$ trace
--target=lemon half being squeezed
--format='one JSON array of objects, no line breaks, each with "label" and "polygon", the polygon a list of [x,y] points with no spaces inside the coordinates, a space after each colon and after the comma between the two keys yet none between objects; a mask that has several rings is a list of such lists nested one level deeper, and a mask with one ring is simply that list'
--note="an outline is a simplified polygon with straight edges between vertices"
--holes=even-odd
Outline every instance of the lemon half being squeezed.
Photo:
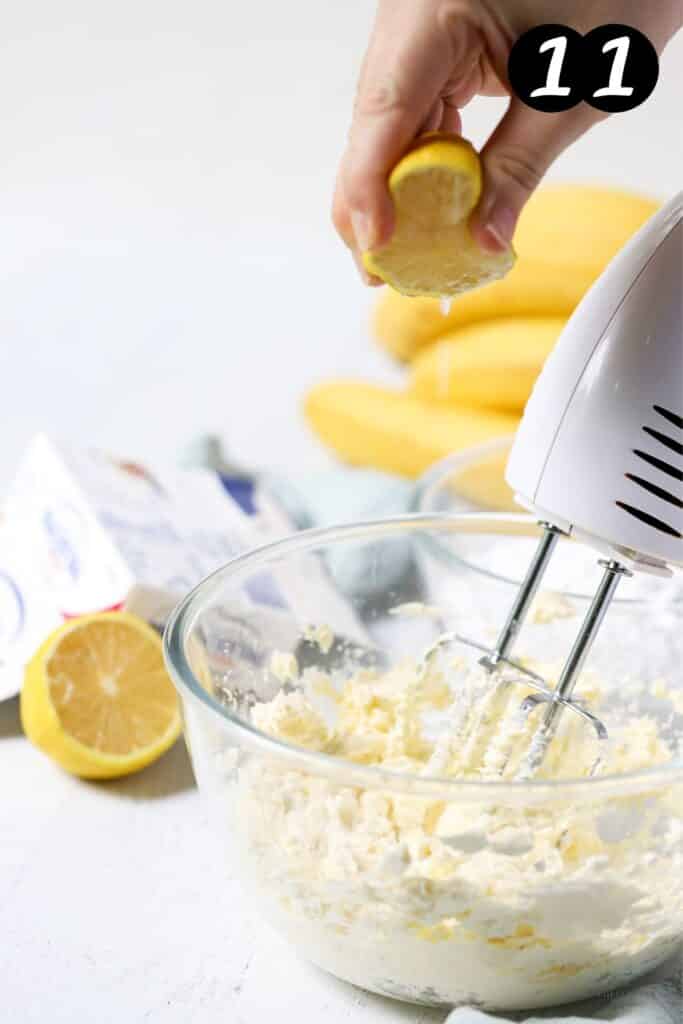
[{"label": "lemon half being squeezed", "polygon": [[143,621],[122,611],[86,615],[62,625],[43,643],[27,666],[21,697],[21,721],[28,739],[66,770],[84,778],[111,778],[135,772],[154,761],[174,743],[182,728],[177,696],[164,666],[161,641],[157,633]]},{"label": "lemon half being squeezed", "polygon": [[468,141],[458,136],[444,133],[428,133],[420,138],[394,168],[389,177],[388,186],[394,202],[396,218],[394,234],[386,245],[364,252],[363,262],[367,270],[403,294],[447,299],[503,277],[513,266],[515,256],[511,247],[496,253],[483,250],[471,234],[466,221],[478,202],[482,191],[482,171],[478,153]]}]

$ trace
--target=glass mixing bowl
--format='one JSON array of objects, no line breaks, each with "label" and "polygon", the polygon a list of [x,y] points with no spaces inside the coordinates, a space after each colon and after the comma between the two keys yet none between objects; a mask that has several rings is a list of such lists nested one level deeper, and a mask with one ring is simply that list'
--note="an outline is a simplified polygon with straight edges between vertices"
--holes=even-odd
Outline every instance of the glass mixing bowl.
[{"label": "glass mixing bowl", "polygon": [[[677,745],[683,735],[683,616],[680,602],[614,601],[590,660],[607,691],[599,712],[608,726],[624,729],[616,763],[641,767],[573,778],[571,756],[556,779],[455,778],[415,769],[415,761],[363,763],[367,728],[386,733],[405,751],[410,743],[438,745],[438,711],[427,711],[420,736],[408,714],[411,683],[394,702],[373,681],[393,666],[410,664],[448,628],[456,627],[487,643],[495,636],[514,594],[514,582],[473,564],[471,551],[528,547],[538,532],[528,517],[472,515],[448,518],[421,516],[305,532],[246,554],[208,578],[175,610],[166,628],[166,660],[182,701],[186,736],[199,786],[208,800],[211,820],[262,913],[300,954],[338,977],[370,991],[417,1003],[509,1011],[552,1006],[604,993],[647,973],[676,953],[683,940],[683,765]],[[541,663],[562,662],[570,647],[587,599],[578,595],[570,600],[573,611],[528,624],[518,642],[518,652]],[[351,762],[320,739],[321,723],[341,715],[358,725],[359,756]],[[458,663],[445,651],[443,678],[456,689],[476,651],[462,647]],[[338,588],[337,572],[348,582],[350,561],[365,581],[358,595]],[[657,732],[673,751],[667,762],[647,767]],[[321,703],[315,720],[302,712],[302,686]],[[337,690],[353,677],[357,702],[340,706]],[[397,544],[410,567],[399,579],[384,570],[396,560]],[[576,742],[585,723],[573,714]],[[637,718],[643,730],[627,726]]]}]

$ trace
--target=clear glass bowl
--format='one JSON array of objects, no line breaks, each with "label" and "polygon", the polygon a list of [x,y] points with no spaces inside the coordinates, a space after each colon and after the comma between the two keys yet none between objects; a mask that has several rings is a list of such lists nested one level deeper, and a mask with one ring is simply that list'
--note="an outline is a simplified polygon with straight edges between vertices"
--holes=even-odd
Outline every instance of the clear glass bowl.
[{"label": "clear glass bowl", "polygon": [[519,513],[525,511],[515,500],[513,492],[504,479],[505,467],[514,439],[514,435],[501,437],[450,455],[438,461],[425,472],[418,481],[413,502],[413,511],[435,514],[449,514],[466,512]]},{"label": "clear glass bowl", "polygon": [[[505,545],[513,551],[533,541],[537,529],[526,516],[463,515],[445,518],[423,516],[305,532],[238,558],[205,581],[175,610],[165,634],[166,660],[182,700],[186,735],[199,787],[208,799],[211,819],[264,915],[299,953],[334,975],[365,989],[417,1003],[510,1011],[552,1006],[603,993],[645,974],[675,953],[683,940],[683,762],[678,756],[653,768],[550,781],[466,780],[353,762],[296,744],[296,729],[274,736],[257,729],[258,709],[296,694],[301,678],[340,681],[365,670],[367,678],[420,653],[448,627],[464,625],[486,642],[495,634],[514,594],[514,583],[471,564],[472,548]],[[609,692],[601,712],[608,726],[638,716],[674,746],[683,735],[683,617],[680,603],[663,608],[638,600],[620,600],[611,608],[591,660]],[[586,599],[577,596],[574,616],[527,626],[518,644],[524,655],[545,662],[566,657]],[[366,585],[358,598],[337,588],[336,570],[346,579],[349,559],[364,567]],[[384,570],[395,561],[398,543],[413,567],[398,580]],[[625,744],[641,750],[645,764],[649,740],[633,733]],[[416,608],[425,603],[427,614],[391,614]]]}]

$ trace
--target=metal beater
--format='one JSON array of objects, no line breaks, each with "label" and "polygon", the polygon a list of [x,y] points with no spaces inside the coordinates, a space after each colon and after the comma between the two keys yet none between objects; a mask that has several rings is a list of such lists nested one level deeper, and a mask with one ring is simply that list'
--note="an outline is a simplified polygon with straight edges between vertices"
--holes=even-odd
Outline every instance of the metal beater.
[{"label": "metal beater", "polygon": [[[544,703],[548,706],[516,777],[532,778],[542,764],[564,710],[575,712],[593,727],[600,741],[608,737],[606,726],[573,696],[582,670],[621,579],[637,571],[668,577],[672,566],[683,567],[683,196],[681,192],[649,221],[620,252],[573,313],[542,372],[528,404],[509,459],[506,476],[520,503],[537,514],[544,532],[495,647],[489,648],[455,632],[442,638],[439,647],[454,640],[483,651],[480,663],[492,674],[506,664],[521,673],[534,692],[522,704],[525,713]],[[603,576],[580,628],[555,688],[511,658],[513,647],[561,535],[572,535],[602,553]]]}]

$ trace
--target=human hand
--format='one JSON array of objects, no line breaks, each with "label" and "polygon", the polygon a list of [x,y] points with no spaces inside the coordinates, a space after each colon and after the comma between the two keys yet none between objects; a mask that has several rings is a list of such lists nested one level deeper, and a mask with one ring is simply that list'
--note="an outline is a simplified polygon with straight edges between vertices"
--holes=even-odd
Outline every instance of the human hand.
[{"label": "human hand", "polygon": [[[364,279],[371,284],[383,283],[365,273],[359,259],[360,252],[386,243],[392,235],[394,221],[393,204],[387,188],[388,173],[416,136],[427,130],[461,132],[460,110],[476,95],[508,95],[507,64],[511,46],[522,33],[550,18],[584,33],[599,24],[626,23],[644,32],[660,52],[681,23],[681,0],[644,3],[640,0],[554,0],[551,12],[547,0],[379,0],[375,23],[362,68],[348,144],[340,166],[333,205],[333,220],[340,235],[351,249]],[[494,252],[508,247],[522,207],[556,157],[591,126],[607,116],[583,102],[563,113],[549,114],[534,110],[512,95],[506,112],[481,152],[484,180],[481,199],[470,220],[471,231],[482,248]]]}]

